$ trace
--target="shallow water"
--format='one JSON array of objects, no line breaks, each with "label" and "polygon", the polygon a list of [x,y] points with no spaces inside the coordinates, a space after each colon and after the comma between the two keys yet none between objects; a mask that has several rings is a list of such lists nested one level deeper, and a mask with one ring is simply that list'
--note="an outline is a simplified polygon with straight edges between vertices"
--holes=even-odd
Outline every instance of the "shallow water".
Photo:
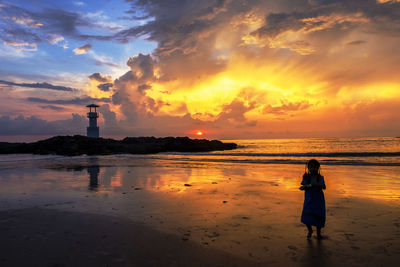
[{"label": "shallow water", "polygon": [[234,142],[239,145],[238,149],[222,152],[218,151],[207,153],[167,153],[155,156],[155,158],[178,160],[190,160],[212,162],[256,163],[257,164],[303,164],[311,158],[316,158],[324,165],[348,165],[371,166],[400,166],[400,138],[392,137],[372,137],[368,138],[329,138],[297,139],[275,139],[243,140],[224,140],[228,142]]},{"label": "shallow water", "polygon": [[[389,262],[400,259],[400,243],[391,239],[400,237],[400,168],[392,166],[322,166],[327,186],[325,193],[327,205],[327,225],[324,231],[329,238],[322,243],[305,243],[305,227],[299,222],[304,193],[298,189],[304,169],[302,165],[290,164],[254,164],[184,160],[175,160],[129,155],[64,157],[34,156],[35,160],[26,155],[14,155],[0,164],[0,210],[4,210],[37,207],[115,216],[143,223],[157,230],[181,236],[183,241],[190,240],[206,247],[211,247],[258,262],[268,262],[272,259],[272,264],[296,264],[307,263],[307,257],[319,249],[324,249],[330,263],[341,262],[348,256],[348,265],[365,264],[372,260],[365,256],[374,253],[377,259],[386,257]],[[381,251],[376,246],[385,248]],[[384,255],[390,252],[390,257]]]}]

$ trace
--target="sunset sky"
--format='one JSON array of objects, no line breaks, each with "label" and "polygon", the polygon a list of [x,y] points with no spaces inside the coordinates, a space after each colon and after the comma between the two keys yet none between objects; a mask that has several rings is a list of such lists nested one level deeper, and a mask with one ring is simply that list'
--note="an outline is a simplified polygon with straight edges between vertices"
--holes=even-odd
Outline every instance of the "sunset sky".
[{"label": "sunset sky", "polygon": [[400,0],[204,0],[200,1],[180,0],[96,0],[67,1],[45,0],[0,0],[0,141],[13,136],[40,136],[60,134],[85,134],[88,122],[85,105],[92,103],[100,105],[100,132],[102,136],[118,137],[129,136],[195,136],[200,130],[205,138],[235,139],[374,136],[400,136]]}]

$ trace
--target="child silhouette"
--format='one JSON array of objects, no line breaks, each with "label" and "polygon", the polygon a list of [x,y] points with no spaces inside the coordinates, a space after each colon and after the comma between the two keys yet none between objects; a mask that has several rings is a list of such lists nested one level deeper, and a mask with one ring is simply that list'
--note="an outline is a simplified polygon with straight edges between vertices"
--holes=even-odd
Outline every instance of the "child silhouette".
[{"label": "child silhouette", "polygon": [[316,226],[317,230],[317,238],[322,240],[321,230],[325,225],[326,214],[325,207],[325,203],[324,194],[322,190],[326,188],[324,178],[320,173],[320,164],[316,159],[312,159],[307,162],[306,166],[306,170],[303,176],[300,189],[305,191],[305,195],[302,213],[301,218],[301,222],[307,226],[308,231],[307,238],[311,238],[313,231],[311,226]]}]

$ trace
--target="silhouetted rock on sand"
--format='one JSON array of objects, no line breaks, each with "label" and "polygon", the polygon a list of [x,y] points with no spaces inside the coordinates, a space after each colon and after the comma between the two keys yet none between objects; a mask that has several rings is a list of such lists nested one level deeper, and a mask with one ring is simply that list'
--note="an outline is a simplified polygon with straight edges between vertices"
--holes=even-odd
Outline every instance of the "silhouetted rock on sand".
[{"label": "silhouetted rock on sand", "polygon": [[56,136],[48,139],[30,143],[10,143],[0,142],[0,154],[32,153],[33,154],[54,154],[72,156],[85,154],[89,155],[98,154],[119,154],[123,153],[134,154],[147,154],[163,152],[201,152],[221,150],[228,150],[237,148],[236,143],[224,143],[217,140],[191,139],[187,137],[167,137],[163,138],[147,137],[127,137],[123,140],[119,140],[98,138],[91,138],[78,135],[73,136]]}]

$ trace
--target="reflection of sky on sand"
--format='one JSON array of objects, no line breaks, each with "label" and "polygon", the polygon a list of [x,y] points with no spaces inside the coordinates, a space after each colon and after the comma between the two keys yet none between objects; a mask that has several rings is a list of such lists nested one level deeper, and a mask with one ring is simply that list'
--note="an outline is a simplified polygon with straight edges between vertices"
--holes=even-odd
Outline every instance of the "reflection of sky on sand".
[{"label": "reflection of sky on sand", "polygon": [[[170,165],[157,163],[153,164],[135,164],[131,166],[119,166],[115,164],[107,164],[100,158],[93,158],[82,164],[74,164],[54,169],[35,168],[7,169],[0,169],[0,208],[5,209],[37,206],[119,216],[142,222],[156,229],[182,236],[182,240],[189,239],[205,246],[218,248],[228,252],[258,261],[268,262],[270,255],[281,255],[286,263],[304,262],[322,249],[328,256],[332,251],[329,246],[347,239],[349,233],[357,233],[361,224],[358,217],[352,217],[356,203],[353,198],[369,201],[373,200],[377,208],[370,211],[365,209],[363,214],[376,214],[385,204],[392,209],[392,216],[382,211],[382,217],[376,217],[376,222],[369,221],[363,225],[371,230],[372,225],[379,225],[381,220],[387,220],[392,228],[384,230],[389,234],[397,233],[389,216],[399,217],[399,183],[394,178],[399,176],[399,170],[393,168],[355,167],[324,167],[328,189],[325,193],[327,201],[327,230],[329,237],[327,249],[313,239],[311,244],[306,243],[304,226],[299,223],[304,192],[298,190],[304,166],[294,165],[221,164],[194,164]],[[348,225],[353,225],[353,230],[349,232]],[[359,246],[351,243],[344,246]]]}]

